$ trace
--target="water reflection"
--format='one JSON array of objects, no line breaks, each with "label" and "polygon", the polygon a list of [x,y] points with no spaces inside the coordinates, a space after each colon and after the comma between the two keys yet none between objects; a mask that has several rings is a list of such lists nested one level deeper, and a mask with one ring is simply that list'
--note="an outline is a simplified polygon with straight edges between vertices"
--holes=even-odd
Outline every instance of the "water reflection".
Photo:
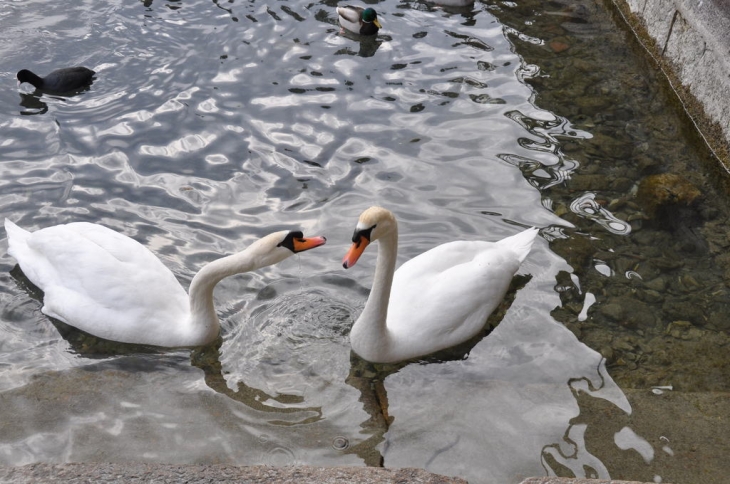
[{"label": "water reflection", "polygon": [[575,213],[596,222],[607,230],[615,234],[622,235],[627,235],[631,233],[631,226],[627,223],[618,219],[614,216],[606,209],[601,206],[596,202],[594,193],[585,193],[570,203],[570,209]]},{"label": "water reflection", "polygon": [[369,38],[356,35],[346,31],[339,34],[360,44],[357,52],[354,52],[349,46],[335,52],[335,55],[340,55],[344,54],[351,55],[356,55],[362,57],[370,57],[374,56],[381,45],[382,45],[383,41],[375,38]]},{"label": "water reflection", "polygon": [[21,115],[29,115],[44,114],[48,111],[48,107],[46,103],[42,101],[40,96],[34,94],[30,94],[20,93],[21,100],[20,105],[27,109],[19,111]]},{"label": "water reflection", "polygon": [[584,476],[589,479],[610,479],[610,474],[604,464],[597,458],[587,451],[585,438],[586,424],[570,425],[566,432],[562,443],[567,447],[564,451],[559,444],[544,447],[542,454],[542,461],[547,473],[552,476],[563,475],[567,472],[576,475]]}]

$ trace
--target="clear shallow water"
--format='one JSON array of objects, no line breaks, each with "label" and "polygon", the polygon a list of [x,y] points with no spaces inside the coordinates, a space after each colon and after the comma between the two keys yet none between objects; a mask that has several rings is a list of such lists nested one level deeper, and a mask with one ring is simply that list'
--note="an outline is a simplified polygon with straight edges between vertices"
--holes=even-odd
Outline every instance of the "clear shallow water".
[{"label": "clear shallow water", "polygon": [[[273,267],[223,281],[215,292],[223,327],[220,349],[160,351],[99,343],[53,323],[40,312],[40,303],[4,250],[0,260],[0,388],[7,408],[1,440],[3,464],[75,461],[134,461],[199,463],[417,466],[479,482],[518,482],[522,477],[571,470],[576,475],[607,477],[613,472],[584,447],[577,393],[604,400],[627,414],[631,406],[606,369],[599,345],[587,346],[553,314],[573,288],[589,278],[550,247],[548,242],[599,235],[609,246],[632,232],[626,213],[613,214],[586,188],[568,197],[548,196],[582,165],[567,147],[591,143],[595,122],[561,117],[540,106],[528,79],[540,79],[541,67],[526,60],[520,48],[546,49],[547,33],[522,31],[508,19],[535,22],[510,3],[476,4],[473,9],[446,11],[418,2],[377,3],[384,27],[376,40],[359,42],[338,34],[333,2],[123,2],[62,4],[42,1],[0,5],[0,53],[4,58],[0,155],[0,214],[29,229],[78,220],[100,222],[144,243],[170,267],[185,287],[204,262],[238,250],[270,231],[293,227],[328,236],[328,245]],[[399,368],[374,369],[351,357],[347,333],[368,295],[375,259],[374,251],[346,272],[340,264],[359,212],[373,204],[385,205],[398,214],[401,232],[400,261],[454,238],[497,240],[526,226],[540,226],[543,234],[520,272],[531,276],[516,293],[495,330],[467,351]],[[81,64],[99,71],[91,90],[70,98],[35,94],[27,85],[15,89],[15,71],[26,67],[43,74],[58,66]],[[627,446],[641,448],[643,437],[635,436]],[[575,277],[555,286],[567,272]]]}]

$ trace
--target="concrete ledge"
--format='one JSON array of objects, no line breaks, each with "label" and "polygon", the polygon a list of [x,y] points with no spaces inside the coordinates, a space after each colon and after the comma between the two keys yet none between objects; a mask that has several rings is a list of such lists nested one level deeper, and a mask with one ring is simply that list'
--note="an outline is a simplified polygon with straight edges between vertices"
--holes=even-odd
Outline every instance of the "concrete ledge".
[{"label": "concrete ledge", "polygon": [[730,3],[726,0],[612,0],[639,40],[653,57],[668,77],[684,106],[708,144],[727,170],[730,166]]},{"label": "concrete ledge", "polygon": [[365,467],[310,467],[306,466],[288,467],[254,466],[241,467],[226,465],[175,465],[128,463],[122,464],[88,464],[75,463],[71,464],[35,464],[17,467],[0,467],[0,483],[32,483],[36,484],[65,483],[123,483],[128,484],[158,482],[168,484],[208,483],[285,484],[349,484],[353,483],[416,484],[466,484],[466,480],[433,474],[421,469],[404,468],[396,469]]}]

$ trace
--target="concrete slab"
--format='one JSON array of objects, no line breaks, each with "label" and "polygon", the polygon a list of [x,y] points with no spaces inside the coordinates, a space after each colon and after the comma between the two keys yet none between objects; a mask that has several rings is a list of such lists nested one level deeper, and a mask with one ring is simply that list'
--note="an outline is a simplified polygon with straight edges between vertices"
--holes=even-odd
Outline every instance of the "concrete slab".
[{"label": "concrete slab", "polygon": [[465,480],[437,475],[418,469],[400,469],[341,467],[310,467],[306,466],[288,467],[254,466],[243,467],[222,465],[183,465],[133,464],[38,464],[17,467],[0,467],[0,482],[5,483],[33,482],[37,484],[54,483],[122,483],[127,484],[161,482],[168,484],[209,483],[221,483],[232,482],[252,484],[323,484],[360,483],[364,484],[377,483],[450,484],[466,484]]}]

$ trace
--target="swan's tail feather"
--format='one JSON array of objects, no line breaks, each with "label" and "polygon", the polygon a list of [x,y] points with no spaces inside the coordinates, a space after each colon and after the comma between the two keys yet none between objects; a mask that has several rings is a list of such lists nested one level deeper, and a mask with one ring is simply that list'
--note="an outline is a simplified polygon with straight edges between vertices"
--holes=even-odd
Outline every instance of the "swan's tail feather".
[{"label": "swan's tail feather", "polygon": [[12,250],[14,245],[21,244],[25,245],[27,239],[31,233],[19,227],[14,223],[10,220],[6,218],[4,224],[6,232],[9,245],[9,251],[12,256]]},{"label": "swan's tail feather", "polygon": [[18,261],[18,255],[22,253],[24,249],[23,248],[28,246],[28,237],[30,237],[30,232],[15,225],[11,220],[6,218],[5,221],[5,232],[8,237],[8,253]]},{"label": "swan's tail feather", "polygon": [[533,227],[526,230],[498,241],[497,244],[508,247],[518,254],[519,261],[522,263],[529,253],[534,241],[538,234],[539,230],[538,228]]}]

